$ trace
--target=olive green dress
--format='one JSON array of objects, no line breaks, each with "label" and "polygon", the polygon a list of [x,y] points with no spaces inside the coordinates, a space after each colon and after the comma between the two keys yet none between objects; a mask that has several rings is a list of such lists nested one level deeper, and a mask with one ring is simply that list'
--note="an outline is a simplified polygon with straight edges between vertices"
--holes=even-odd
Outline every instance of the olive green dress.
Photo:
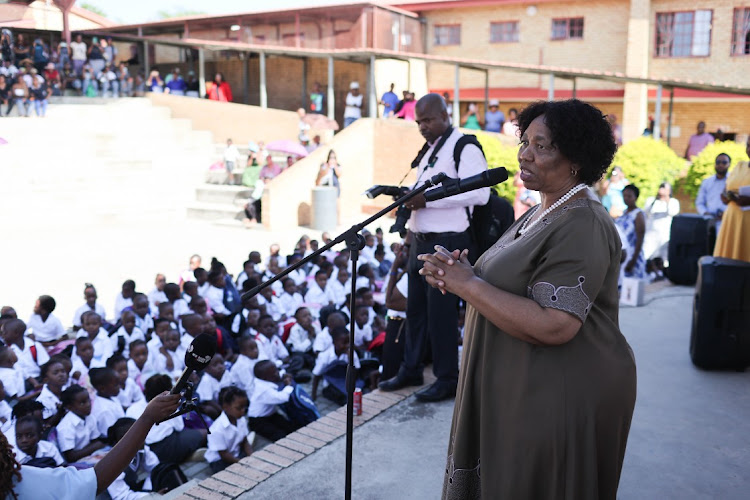
[{"label": "olive green dress", "polygon": [[636,373],[634,357],[618,326],[618,278],[622,243],[611,219],[599,202],[579,198],[556,209],[522,236],[518,232],[524,220],[540,208],[528,211],[474,265],[476,275],[500,289],[535,300],[541,306],[559,309],[577,317],[584,323],[573,339],[560,346],[534,346],[504,333],[469,306],[466,315],[464,349],[450,439],[443,493],[443,499],[615,499],[636,397]]}]

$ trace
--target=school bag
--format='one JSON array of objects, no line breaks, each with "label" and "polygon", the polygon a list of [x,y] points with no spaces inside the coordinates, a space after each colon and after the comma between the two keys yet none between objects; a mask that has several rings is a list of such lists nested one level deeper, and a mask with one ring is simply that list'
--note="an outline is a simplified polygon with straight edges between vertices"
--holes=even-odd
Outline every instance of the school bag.
[{"label": "school bag", "polygon": [[300,427],[304,426],[320,418],[320,414],[313,400],[301,386],[295,384],[294,389],[291,394],[288,402],[280,405],[286,414],[290,421]]},{"label": "school bag", "polygon": [[[515,221],[513,207],[508,201],[501,197],[491,188],[488,202],[483,205],[477,205],[473,207],[473,215],[466,206],[465,208],[470,227],[469,228],[476,253],[469,256],[472,263],[496,242],[502,235]],[[454,163],[457,174],[459,166],[461,153],[467,145],[474,145],[484,154],[483,148],[475,135],[463,135],[456,143],[453,153]]]}]

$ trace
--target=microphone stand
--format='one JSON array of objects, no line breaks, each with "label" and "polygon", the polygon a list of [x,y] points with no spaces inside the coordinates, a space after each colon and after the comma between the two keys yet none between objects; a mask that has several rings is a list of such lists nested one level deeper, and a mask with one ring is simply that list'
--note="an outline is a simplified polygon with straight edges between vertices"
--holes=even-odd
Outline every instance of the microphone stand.
[{"label": "microphone stand", "polygon": [[345,242],[350,252],[350,259],[352,263],[351,287],[349,308],[350,314],[350,340],[346,378],[347,400],[346,457],[345,500],[351,500],[353,420],[353,409],[352,402],[355,385],[354,367],[353,363],[354,355],[354,338],[355,324],[354,315],[357,272],[357,265],[360,250],[364,248],[365,244],[364,238],[360,233],[366,226],[390,212],[415,196],[444,181],[447,177],[445,173],[439,173],[428,180],[421,186],[408,193],[361,223],[356,224],[319,249],[287,268],[270,279],[260,284],[242,295],[241,299],[251,298],[267,287],[283,278],[295,270],[303,266],[319,255],[339,244]]},{"label": "microphone stand", "polygon": [[197,403],[197,397],[193,396],[194,384],[191,382],[187,382],[181,401],[180,405],[176,411],[170,415],[162,419],[155,424],[157,425],[171,419],[193,411],[197,414],[206,430],[210,435],[210,430],[203,415],[200,410]]}]

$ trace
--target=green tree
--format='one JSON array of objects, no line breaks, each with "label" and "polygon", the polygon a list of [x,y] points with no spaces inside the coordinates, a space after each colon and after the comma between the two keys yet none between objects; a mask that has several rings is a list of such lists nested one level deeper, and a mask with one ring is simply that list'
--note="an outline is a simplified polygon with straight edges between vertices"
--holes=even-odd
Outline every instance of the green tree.
[{"label": "green tree", "polygon": [[703,180],[715,173],[714,167],[716,158],[719,154],[724,153],[729,155],[731,159],[731,164],[730,169],[736,165],[738,161],[748,161],[745,145],[731,141],[724,141],[722,142],[716,142],[707,146],[695,157],[688,171],[684,186],[684,190],[693,200],[697,195],[698,191]]},{"label": "green tree", "polygon": [[647,197],[656,195],[660,183],[667,182],[673,185],[676,178],[685,167],[685,161],[681,158],[668,146],[664,142],[648,137],[641,137],[626,143],[617,150],[611,167],[620,166],[626,178],[640,190],[641,194],[637,204],[642,207]]},{"label": "green tree", "polygon": [[107,16],[106,12],[100,7],[91,3],[87,2],[81,2],[80,7],[84,9],[99,15],[106,18]]},{"label": "green tree", "polygon": [[516,189],[513,183],[513,177],[519,169],[517,157],[519,145],[511,146],[505,144],[493,135],[481,132],[477,132],[476,134],[479,141],[482,146],[489,168],[504,167],[508,172],[508,180],[493,187],[498,195],[513,203],[515,197]]},{"label": "green tree", "polygon": [[159,10],[157,14],[158,18],[162,20],[181,17],[192,16],[204,15],[207,13],[203,11],[184,9],[179,8],[172,11],[166,10]]}]

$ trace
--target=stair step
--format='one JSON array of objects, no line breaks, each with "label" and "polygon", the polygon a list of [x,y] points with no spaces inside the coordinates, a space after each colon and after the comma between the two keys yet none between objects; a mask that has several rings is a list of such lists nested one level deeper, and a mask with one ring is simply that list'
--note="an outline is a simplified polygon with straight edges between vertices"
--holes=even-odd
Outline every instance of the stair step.
[{"label": "stair step", "polygon": [[252,192],[245,186],[218,185],[216,184],[204,184],[196,188],[196,199],[198,202],[219,203],[230,205],[234,205],[239,201],[245,202]]},{"label": "stair step", "polygon": [[244,212],[242,207],[237,207],[230,204],[198,202],[193,202],[188,205],[187,210],[187,216],[190,218],[206,220],[229,219],[233,218],[240,220],[244,218]]}]

